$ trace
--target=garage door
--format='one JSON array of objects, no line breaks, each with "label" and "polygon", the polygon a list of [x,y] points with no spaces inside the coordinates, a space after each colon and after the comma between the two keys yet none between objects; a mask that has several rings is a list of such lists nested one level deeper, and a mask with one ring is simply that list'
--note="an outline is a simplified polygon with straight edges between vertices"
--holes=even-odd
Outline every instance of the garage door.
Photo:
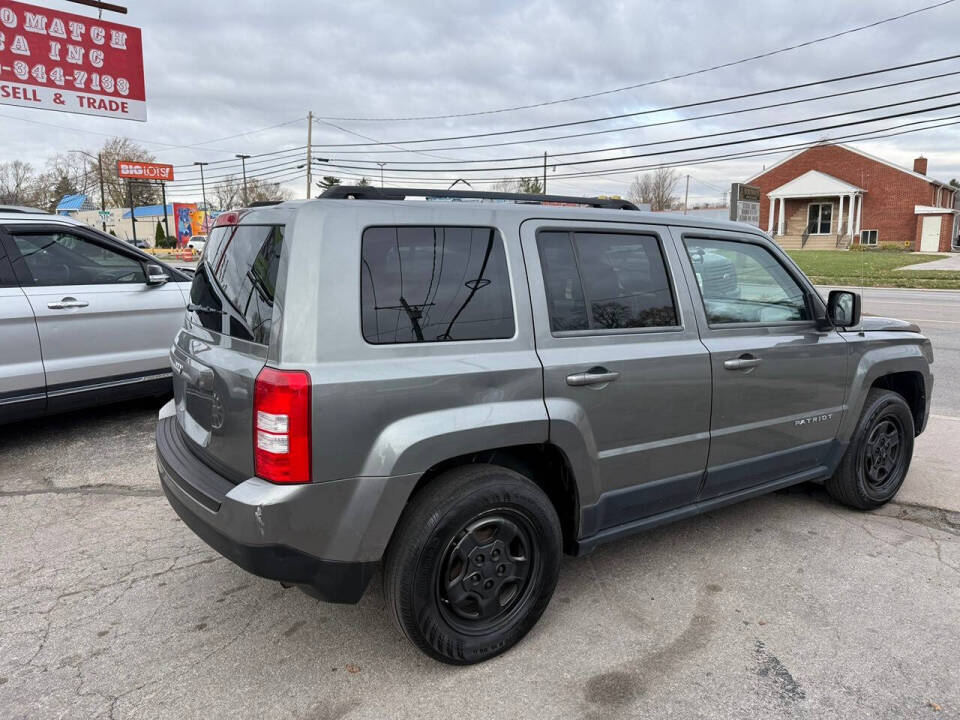
[{"label": "garage door", "polygon": [[942,218],[939,216],[924,216],[922,220],[922,224],[920,250],[935,252],[939,250],[939,242]]}]

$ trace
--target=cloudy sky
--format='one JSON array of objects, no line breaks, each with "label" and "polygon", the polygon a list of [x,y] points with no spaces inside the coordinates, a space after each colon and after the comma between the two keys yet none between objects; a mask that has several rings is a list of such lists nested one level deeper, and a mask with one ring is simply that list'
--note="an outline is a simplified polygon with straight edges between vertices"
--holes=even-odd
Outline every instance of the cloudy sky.
[{"label": "cloudy sky", "polygon": [[[200,197],[193,161],[207,161],[209,180],[239,170],[234,154],[277,153],[248,161],[248,173],[283,181],[302,198],[305,192],[303,163],[308,109],[318,116],[312,132],[316,156],[330,161],[318,173],[378,180],[382,161],[387,185],[446,184],[459,177],[474,181],[538,174],[543,152],[549,152],[548,191],[575,194],[626,194],[636,168],[669,162],[691,177],[691,202],[718,201],[731,182],[745,179],[786,154],[693,164],[705,156],[763,152],[789,145],[858,133],[879,134],[960,121],[960,74],[884,89],[713,118],[689,118],[960,71],[960,58],[853,80],[694,108],[656,112],[659,108],[821,80],[956,54],[960,2],[952,2],[899,20],[730,67],[596,97],[519,110],[434,119],[402,118],[479,113],[597,93],[695,71],[802,43],[942,2],[929,0],[855,2],[808,0],[802,4],[747,2],[631,2],[556,0],[545,2],[321,2],[314,0],[164,0],[128,0],[129,15],[105,14],[105,19],[142,27],[149,121],[143,123],[0,105],[0,160],[23,159],[41,167],[49,156],[72,149],[94,150],[109,135],[126,135],[144,144],[159,160],[180,166],[168,197],[191,200]],[[848,141],[859,148],[907,166],[918,153],[929,157],[929,174],[944,180],[960,176],[960,124],[890,137]],[[452,141],[443,138],[509,131],[639,112],[644,115],[553,129]],[[803,130],[807,132],[753,143],[677,152],[683,148]],[[828,119],[696,140],[696,136],[837,114]],[[828,131],[824,126],[900,113],[914,114]],[[94,16],[97,12],[60,0],[47,0],[43,6]],[[891,108],[870,108],[943,95]],[[578,138],[545,138],[605,130]],[[356,147],[376,140],[389,145]]]}]

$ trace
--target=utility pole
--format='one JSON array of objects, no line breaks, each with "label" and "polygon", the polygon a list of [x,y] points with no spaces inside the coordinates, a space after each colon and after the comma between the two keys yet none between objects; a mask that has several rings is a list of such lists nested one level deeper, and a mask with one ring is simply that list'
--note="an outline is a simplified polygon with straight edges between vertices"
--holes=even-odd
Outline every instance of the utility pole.
[{"label": "utility pole", "polygon": [[169,226],[168,221],[167,202],[165,190],[165,182],[158,182],[161,188],[163,208],[164,214],[164,233],[165,237],[169,237]]},{"label": "utility pole", "polygon": [[546,182],[547,176],[547,151],[544,152],[543,173],[542,194],[546,195],[547,180]]},{"label": "utility pole", "polygon": [[[105,186],[102,161],[102,153],[98,153],[97,157],[99,170],[100,191],[101,203],[101,213],[106,211],[105,204]],[[102,228],[105,233],[107,232],[106,220],[105,216],[101,214]]]},{"label": "utility pole", "polygon": [[690,176],[688,173],[686,176],[686,186],[684,200],[684,205],[683,214],[687,215],[689,190]]},{"label": "utility pole", "polygon": [[242,164],[243,190],[243,201],[245,206],[248,205],[247,184],[245,169],[245,160],[250,158],[250,155],[242,154],[237,154],[236,157],[241,160]]},{"label": "utility pole", "polygon": [[[100,189],[101,208],[100,209],[101,213],[107,211],[106,210],[105,203],[105,185],[102,161],[102,153],[98,153],[96,157],[85,151],[79,150],[73,150],[69,151],[81,154],[91,159],[97,160],[98,165]],[[105,233],[107,232],[106,217],[101,214],[102,228]]]},{"label": "utility pole", "polygon": [[208,165],[208,162],[199,162],[199,161],[192,164],[200,167],[201,180],[202,196],[204,208],[204,212],[208,212],[208,207],[205,192],[204,166]]},{"label": "utility pole", "polygon": [[378,162],[375,164],[379,165],[380,169],[380,177],[381,183],[380,187],[383,188],[384,186],[384,180],[383,169],[386,163],[387,162]]},{"label": "utility pole", "polygon": [[312,137],[313,115],[312,110],[308,112],[307,142],[306,155],[306,198],[310,200],[312,191]]}]

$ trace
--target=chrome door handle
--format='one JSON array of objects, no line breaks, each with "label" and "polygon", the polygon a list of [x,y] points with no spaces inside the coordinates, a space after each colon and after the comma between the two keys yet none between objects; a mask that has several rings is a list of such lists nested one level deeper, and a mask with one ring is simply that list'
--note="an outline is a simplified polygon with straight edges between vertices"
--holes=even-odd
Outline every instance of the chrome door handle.
[{"label": "chrome door handle", "polygon": [[86,301],[78,300],[72,297],[65,297],[59,301],[51,302],[47,305],[49,309],[63,309],[87,307],[90,304]]},{"label": "chrome door handle", "polygon": [[582,386],[600,384],[604,384],[615,381],[620,377],[620,373],[616,371],[611,371],[601,367],[592,368],[586,372],[571,374],[566,377],[567,384],[571,386]]},{"label": "chrome door handle", "polygon": [[738,358],[727,360],[723,363],[725,369],[732,370],[744,370],[751,369],[758,366],[762,360],[751,355],[744,355]]}]

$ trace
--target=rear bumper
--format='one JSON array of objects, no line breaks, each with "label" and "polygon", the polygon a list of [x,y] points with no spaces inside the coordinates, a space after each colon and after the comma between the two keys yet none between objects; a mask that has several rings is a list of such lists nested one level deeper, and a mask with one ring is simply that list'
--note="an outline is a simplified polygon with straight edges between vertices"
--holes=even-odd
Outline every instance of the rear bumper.
[{"label": "rear bumper", "polygon": [[171,506],[189,528],[214,549],[239,566],[259,576],[301,586],[327,602],[353,603],[359,601],[383,552],[416,478],[405,476],[397,478],[363,478],[315,484],[282,486],[255,477],[235,485],[214,471],[193,454],[180,435],[174,416],[159,420],[156,433],[158,470],[162,488]]}]

